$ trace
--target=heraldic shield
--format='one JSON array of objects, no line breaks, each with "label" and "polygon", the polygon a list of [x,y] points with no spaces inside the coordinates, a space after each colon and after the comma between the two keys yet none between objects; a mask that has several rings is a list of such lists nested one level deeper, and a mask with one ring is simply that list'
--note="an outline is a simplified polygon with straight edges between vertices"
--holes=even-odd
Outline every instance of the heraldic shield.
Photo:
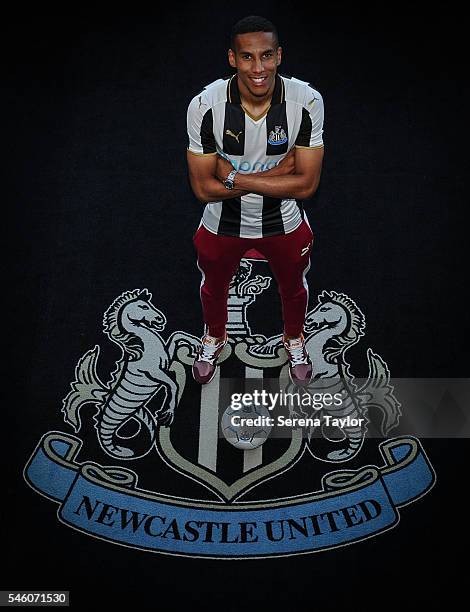
[{"label": "heraldic shield", "polygon": [[[270,286],[271,277],[252,273],[261,257],[254,251],[254,258],[245,257],[231,283],[228,300],[228,342],[219,358],[215,377],[209,385],[201,386],[192,379],[191,369],[199,339],[195,338],[193,343],[183,341],[176,351],[176,359],[172,365],[181,391],[174,421],[169,428],[161,427],[156,438],[157,449],[162,459],[174,469],[199,482],[213,492],[223,501],[232,502],[261,482],[289,469],[301,455],[303,448],[303,433],[301,428],[290,428],[282,438],[269,436],[271,428],[260,426],[249,432],[249,437],[234,445],[229,432],[224,431],[224,415],[230,414],[230,397],[264,387],[264,380],[277,380],[278,388],[286,388],[290,384],[287,367],[287,356],[278,336],[270,340],[262,335],[252,333],[248,319],[250,305]],[[265,408],[262,415],[269,416]]]}]

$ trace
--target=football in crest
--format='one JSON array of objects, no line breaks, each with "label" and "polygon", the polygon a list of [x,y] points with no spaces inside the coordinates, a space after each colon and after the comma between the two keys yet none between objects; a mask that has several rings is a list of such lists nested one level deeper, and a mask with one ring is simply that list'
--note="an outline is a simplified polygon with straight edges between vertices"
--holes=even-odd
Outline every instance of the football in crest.
[{"label": "football in crest", "polygon": [[220,421],[220,425],[223,435],[227,441],[235,447],[244,450],[250,450],[258,448],[265,442],[269,435],[272,427],[272,418],[266,406],[253,404],[245,405],[240,409],[236,409],[230,406],[224,411]]}]

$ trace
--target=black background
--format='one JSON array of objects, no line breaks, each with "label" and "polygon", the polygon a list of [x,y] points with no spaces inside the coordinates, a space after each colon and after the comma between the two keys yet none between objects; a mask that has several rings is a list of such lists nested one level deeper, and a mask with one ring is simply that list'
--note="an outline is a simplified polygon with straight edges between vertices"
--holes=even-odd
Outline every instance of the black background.
[{"label": "black background", "polygon": [[[118,602],[156,608],[164,598],[175,603],[199,598],[206,607],[217,601],[227,609],[241,610],[252,604],[275,608],[300,603],[332,610],[347,601],[352,609],[387,603],[449,601],[461,587],[462,573],[454,557],[464,537],[457,513],[462,484],[454,474],[465,461],[468,443],[456,440],[422,441],[438,476],[434,491],[402,511],[399,526],[375,539],[329,552],[266,561],[218,562],[155,555],[108,544],[66,528],[57,521],[54,505],[28,489],[20,472],[43,432],[67,428],[61,420],[60,402],[68,390],[77,359],[94,344],[109,345],[102,333],[101,315],[117,295],[126,290],[147,287],[168,319],[167,332],[179,329],[200,335],[199,277],[191,239],[201,215],[201,206],[192,196],[186,176],[186,109],[191,97],[212,80],[230,73],[226,57],[231,24],[247,14],[264,14],[278,26],[284,57],[280,72],[312,82],[323,95],[325,106],[325,160],[320,190],[305,206],[316,238],[309,277],[311,306],[322,289],[340,290],[356,300],[367,318],[367,338],[350,352],[360,376],[367,345],[383,356],[395,377],[462,377],[467,375],[465,345],[467,310],[463,297],[467,230],[463,221],[465,97],[466,91],[461,15],[411,13],[396,9],[365,15],[352,12],[269,8],[264,2],[234,10],[205,4],[145,18],[62,16],[6,19],[4,55],[7,59],[4,124],[8,145],[4,150],[8,199],[3,208],[13,222],[8,235],[8,317],[3,320],[15,338],[7,356],[11,411],[5,424],[10,479],[2,506],[6,562],[1,588],[70,589],[73,607],[83,608],[89,596],[102,605]],[[280,308],[273,288],[268,318],[260,307],[254,315],[259,333],[277,333]]]}]

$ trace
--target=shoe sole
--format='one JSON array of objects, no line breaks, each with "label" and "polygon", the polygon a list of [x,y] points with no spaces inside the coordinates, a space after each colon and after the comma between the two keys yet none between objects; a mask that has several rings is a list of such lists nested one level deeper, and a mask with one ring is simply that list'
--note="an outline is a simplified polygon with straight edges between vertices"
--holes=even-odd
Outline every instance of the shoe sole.
[{"label": "shoe sole", "polygon": [[288,367],[289,373],[289,377],[291,381],[294,386],[304,387],[306,386],[312,381],[313,377],[313,370],[312,368],[312,373],[308,381],[303,382],[305,383],[299,384],[299,383],[294,381],[292,376],[291,369],[292,368]]},{"label": "shoe sole", "polygon": [[205,382],[201,382],[195,378],[193,368],[192,371],[192,376],[195,381],[196,382],[201,385],[205,385],[210,383],[213,379],[214,378],[217,371],[218,366],[216,366],[212,375],[210,379]]}]

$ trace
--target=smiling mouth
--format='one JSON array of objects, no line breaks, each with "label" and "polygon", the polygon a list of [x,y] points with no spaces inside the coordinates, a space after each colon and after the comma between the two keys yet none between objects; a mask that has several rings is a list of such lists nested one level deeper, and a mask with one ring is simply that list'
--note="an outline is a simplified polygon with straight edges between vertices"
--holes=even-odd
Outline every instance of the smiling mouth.
[{"label": "smiling mouth", "polygon": [[264,84],[268,77],[266,76],[262,77],[249,77],[252,83],[256,86],[260,86]]}]

